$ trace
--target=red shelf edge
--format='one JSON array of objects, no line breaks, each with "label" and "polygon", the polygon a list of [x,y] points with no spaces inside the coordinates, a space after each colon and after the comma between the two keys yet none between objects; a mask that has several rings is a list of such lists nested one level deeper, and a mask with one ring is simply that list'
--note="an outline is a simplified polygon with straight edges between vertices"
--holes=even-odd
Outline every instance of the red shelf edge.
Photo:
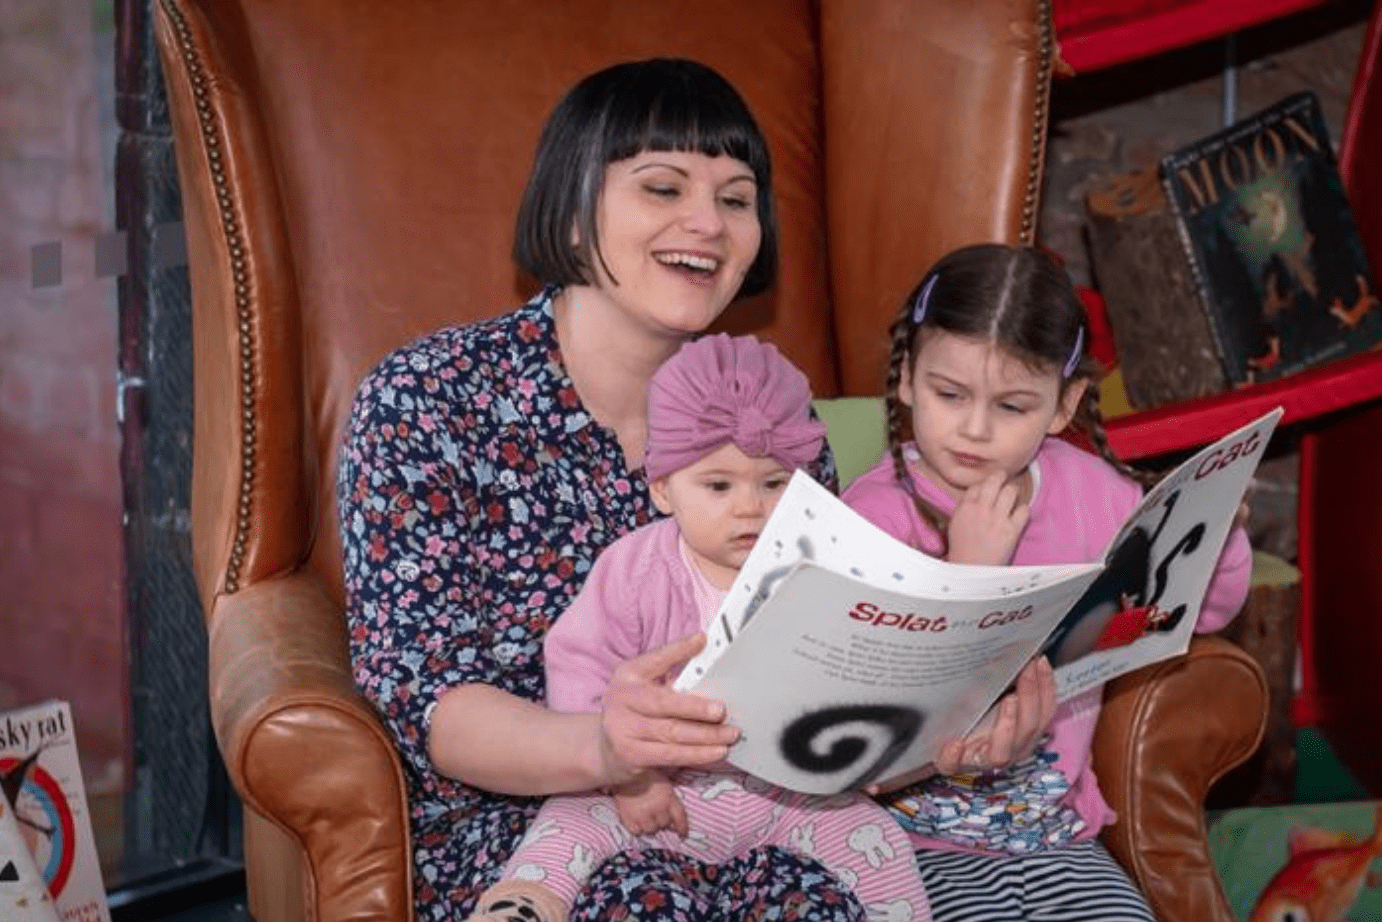
[{"label": "red shelf edge", "polygon": [[1280,426],[1303,421],[1382,398],[1382,351],[1372,351],[1312,368],[1288,377],[1197,400],[1107,419],[1106,428],[1111,446],[1119,458],[1130,461],[1201,446],[1249,422],[1278,405],[1286,408]]},{"label": "red shelf edge", "polygon": [[1063,60],[1078,74],[1102,69],[1217,38],[1321,5],[1326,0],[1254,0],[1242,3],[1223,3],[1210,0],[1157,14],[1079,32],[1063,27],[1060,16],[1056,15],[1054,25]]}]

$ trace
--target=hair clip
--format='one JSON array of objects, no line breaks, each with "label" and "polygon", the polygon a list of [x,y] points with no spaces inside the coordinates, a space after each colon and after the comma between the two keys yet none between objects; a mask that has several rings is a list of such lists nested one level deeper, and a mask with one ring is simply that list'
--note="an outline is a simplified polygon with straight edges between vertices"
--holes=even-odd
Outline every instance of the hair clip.
[{"label": "hair clip", "polygon": [[1077,329],[1077,336],[1071,353],[1063,369],[1062,375],[1063,379],[1069,379],[1074,373],[1082,356],[1084,337],[1084,331],[1082,323]]},{"label": "hair clip", "polygon": [[922,287],[913,303],[911,314],[911,321],[914,326],[920,326],[924,320],[928,309],[929,297],[938,277],[938,273],[933,273]]}]

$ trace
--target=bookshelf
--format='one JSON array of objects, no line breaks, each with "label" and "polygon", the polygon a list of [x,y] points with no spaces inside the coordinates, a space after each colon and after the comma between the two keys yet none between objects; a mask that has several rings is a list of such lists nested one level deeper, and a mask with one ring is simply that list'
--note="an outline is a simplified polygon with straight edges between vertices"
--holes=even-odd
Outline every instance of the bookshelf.
[{"label": "bookshelf", "polygon": [[1226,35],[1323,4],[1324,0],[1164,0],[1158,3],[1133,0],[1052,0],[1052,18],[1064,60],[1078,73],[1102,69]]},{"label": "bookshelf", "polygon": [[[1299,439],[1298,558],[1302,593],[1299,624],[1301,685],[1292,709],[1296,725],[1317,727],[1373,796],[1382,794],[1382,760],[1376,759],[1375,722],[1382,700],[1382,462],[1382,350],[1375,350],[1280,380],[1109,419],[1107,428],[1114,451],[1131,460],[1151,458],[1197,447],[1280,403],[1287,410],[1280,429]],[[1100,0],[1053,0],[1053,14],[1064,57],[1078,73],[1152,55],[1320,5],[1319,0],[1256,0],[1146,4]],[[1339,164],[1376,278],[1382,279],[1382,172],[1364,165],[1382,146],[1382,2],[1373,7],[1340,141]]]}]

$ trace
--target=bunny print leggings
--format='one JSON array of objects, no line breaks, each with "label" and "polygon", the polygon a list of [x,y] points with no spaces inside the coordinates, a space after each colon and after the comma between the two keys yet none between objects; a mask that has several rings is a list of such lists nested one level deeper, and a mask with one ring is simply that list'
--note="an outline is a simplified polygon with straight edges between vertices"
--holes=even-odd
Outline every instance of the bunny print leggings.
[{"label": "bunny print leggings", "polygon": [[682,853],[710,863],[727,861],[756,847],[773,845],[813,857],[853,889],[871,922],[926,922],[931,916],[912,848],[904,832],[879,805],[858,792],[821,796],[786,791],[739,772],[681,770],[672,777],[686,811],[690,832],[685,839],[668,829],[652,835],[634,836],[619,822],[612,797],[600,794],[549,797],[506,866],[502,878],[543,884],[570,905],[592,871],[612,855],[624,850],[661,849]]}]

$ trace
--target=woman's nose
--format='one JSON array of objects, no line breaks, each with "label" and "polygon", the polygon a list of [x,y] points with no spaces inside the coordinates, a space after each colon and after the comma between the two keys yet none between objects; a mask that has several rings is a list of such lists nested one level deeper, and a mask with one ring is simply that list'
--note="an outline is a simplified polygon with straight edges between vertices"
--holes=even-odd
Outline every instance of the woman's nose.
[{"label": "woman's nose", "polygon": [[724,216],[721,211],[721,203],[712,192],[691,194],[684,199],[686,209],[682,217],[682,223],[687,229],[706,236],[715,236],[725,228]]}]

